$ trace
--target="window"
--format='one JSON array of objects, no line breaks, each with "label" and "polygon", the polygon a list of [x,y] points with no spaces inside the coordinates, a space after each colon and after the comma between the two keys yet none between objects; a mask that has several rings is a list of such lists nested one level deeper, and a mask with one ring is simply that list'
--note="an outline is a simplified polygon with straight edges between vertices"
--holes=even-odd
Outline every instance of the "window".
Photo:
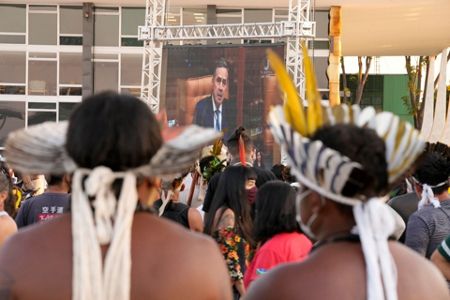
[{"label": "window", "polygon": [[82,60],[81,53],[60,53],[59,57],[60,63],[60,73],[59,84],[80,84],[81,86],[82,80]]},{"label": "window", "polygon": [[119,36],[119,14],[117,8],[95,8],[94,17],[94,33],[95,31],[94,40],[94,46],[118,46]]},{"label": "window", "polygon": [[25,52],[0,52],[0,94],[25,94],[25,89],[26,67],[25,69],[26,59]]},{"label": "window", "polygon": [[83,20],[82,12],[82,8],[73,6],[60,6],[60,34],[59,39],[60,45],[82,45],[82,18]]},{"label": "window", "polygon": [[79,103],[77,102],[60,102],[59,105],[59,118],[58,116],[59,121],[64,121],[69,119],[71,114],[72,113]]},{"label": "window", "polygon": [[29,19],[28,29],[29,35],[28,43],[35,45],[57,45],[57,19],[56,6],[54,7],[55,11],[52,12],[53,6],[30,6]]},{"label": "window", "polygon": [[28,88],[28,95],[56,95],[56,88],[57,60],[29,60]]},{"label": "window", "polygon": [[314,67],[317,78],[317,82],[319,90],[320,89],[328,89],[329,87],[327,75],[326,73],[328,65],[328,57],[314,57],[313,60]]},{"label": "window", "polygon": [[19,33],[26,33],[26,5],[1,4],[0,7],[0,32]]},{"label": "window", "polygon": [[207,14],[206,8],[183,8],[183,25],[197,25],[206,24],[206,12]]},{"label": "window", "polygon": [[0,5],[0,43],[17,44],[25,44],[26,22],[26,5]]},{"label": "window", "polygon": [[82,60],[81,53],[60,53],[59,58],[60,63],[59,74],[59,95],[81,95],[82,89]]},{"label": "window", "polygon": [[0,147],[4,146],[5,141],[8,134],[13,131],[21,128],[25,127],[25,102],[13,101],[1,101],[0,112]]},{"label": "window", "polygon": [[314,16],[316,24],[316,38],[328,38],[329,20],[329,11],[316,11]]},{"label": "window", "polygon": [[141,82],[142,64],[142,55],[138,54],[123,54],[121,57],[121,86],[140,86]]},{"label": "window", "polygon": [[30,126],[39,124],[44,122],[51,121],[56,121],[56,112],[54,111],[41,111],[29,110],[28,113],[28,119],[27,125]]},{"label": "window", "polygon": [[[217,20],[217,24],[242,24],[242,9],[217,9],[216,12]],[[221,41],[219,43],[240,44],[241,44],[241,39],[229,39],[231,40]]]},{"label": "window", "polygon": [[138,26],[142,26],[145,25],[145,9],[143,8],[127,7],[123,7],[122,9],[121,30],[121,34],[124,35],[128,35],[137,36],[138,28]]},{"label": "window", "polygon": [[244,9],[244,23],[248,23],[267,22],[272,22],[272,10],[270,9]]},{"label": "window", "polygon": [[109,61],[101,60],[103,61],[94,60],[94,93],[102,91],[109,90],[118,91],[118,61]]}]

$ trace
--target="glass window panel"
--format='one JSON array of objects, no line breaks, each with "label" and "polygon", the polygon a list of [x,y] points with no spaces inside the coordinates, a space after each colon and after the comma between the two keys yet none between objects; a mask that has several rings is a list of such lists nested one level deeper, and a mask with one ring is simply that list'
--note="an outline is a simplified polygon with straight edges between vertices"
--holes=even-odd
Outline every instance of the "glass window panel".
[{"label": "glass window panel", "polygon": [[66,86],[64,87],[60,87],[59,91],[59,95],[64,96],[81,96],[82,94],[82,88],[78,86],[72,86],[68,87]]},{"label": "glass window panel", "polygon": [[118,62],[94,62],[94,94],[101,91],[108,90],[118,91]]},{"label": "glass window panel", "polygon": [[266,22],[272,22],[272,10],[270,9],[244,9],[244,21],[245,23]]},{"label": "glass window panel", "polygon": [[327,11],[317,11],[315,12],[316,32],[316,37],[319,38],[326,38],[328,37],[329,19],[329,12]]},{"label": "glass window panel", "polygon": [[29,9],[31,10],[29,11],[56,11],[56,6],[50,5],[30,5]]},{"label": "glass window panel", "polygon": [[59,84],[82,84],[82,57],[81,53],[60,53],[60,72],[59,77],[60,75]]},{"label": "glass window panel", "polygon": [[122,55],[121,60],[121,85],[141,85],[142,61],[142,55],[137,54],[135,55]]},{"label": "glass window panel", "polygon": [[82,7],[78,7],[62,6],[60,9],[60,34],[82,34],[82,22],[83,18],[82,11]]},{"label": "glass window panel", "polygon": [[28,95],[56,95],[56,75],[57,61],[29,61],[28,91]]},{"label": "glass window panel", "polygon": [[123,7],[122,10],[122,17],[121,22],[122,28],[121,26],[122,35],[137,35],[138,30],[138,26],[141,26],[145,24],[145,8],[135,8],[137,7],[131,8]]},{"label": "glass window panel", "polygon": [[26,5],[2,4],[0,7],[0,32],[17,32],[26,33]]},{"label": "glass window panel", "polygon": [[29,102],[28,105],[28,109],[56,109],[56,103],[52,102]]},{"label": "glass window panel", "polygon": [[60,36],[60,45],[82,45],[82,40],[83,42],[82,36]]},{"label": "glass window panel", "polygon": [[320,49],[325,50],[329,49],[329,41],[327,40],[315,40],[313,41],[308,41],[308,48],[310,49],[314,48],[315,49]]},{"label": "glass window panel", "polygon": [[1,101],[0,110],[0,146],[4,146],[4,143],[8,134],[15,130],[20,129],[25,127],[25,102],[9,101]]},{"label": "glass window panel", "polygon": [[56,58],[57,56],[57,54],[56,53],[40,52],[30,52],[29,54],[29,58]]},{"label": "glass window panel", "polygon": [[77,106],[79,104],[78,102],[72,103],[64,103],[60,102],[59,105],[59,121],[63,121],[68,120],[71,114]]},{"label": "glass window panel", "polygon": [[168,10],[166,18],[166,21],[167,25],[181,25],[180,10],[180,8],[178,7],[170,7]]},{"label": "glass window panel", "polygon": [[229,16],[225,14],[218,14],[217,17],[217,24],[241,24],[242,22],[241,16]]},{"label": "glass window panel", "polygon": [[140,97],[141,92],[141,88],[139,87],[140,88],[135,87],[137,88],[123,88],[121,89],[121,93],[129,94],[134,96],[136,97]]},{"label": "glass window panel", "polygon": [[25,86],[19,85],[10,85],[0,84],[0,94],[13,94],[24,95],[25,93]]},{"label": "glass window panel", "polygon": [[32,111],[28,111],[28,126],[30,126],[38,124],[49,121],[56,121],[56,112],[50,112]]},{"label": "glass window panel", "polygon": [[328,57],[314,57],[313,61],[314,65],[315,72],[317,77],[318,88],[323,89],[328,89],[328,80],[326,72],[328,65]]},{"label": "glass window panel", "polygon": [[118,7],[95,7],[94,10],[95,12],[99,12],[114,13],[118,13]]},{"label": "glass window panel", "polygon": [[288,16],[289,11],[286,9],[275,9],[275,16]]},{"label": "glass window panel", "polygon": [[206,7],[205,9],[197,8],[183,8],[183,25],[193,25],[206,24]]},{"label": "glass window panel", "polygon": [[118,55],[116,54],[110,54],[98,53],[94,53],[94,59],[105,59],[118,60]]},{"label": "glass window panel", "polygon": [[28,27],[29,31],[29,44],[44,45],[56,45],[57,41],[57,14],[51,13],[41,13],[37,14],[31,13],[29,15],[29,23]]},{"label": "glass window panel", "polygon": [[1,35],[0,33],[0,43],[7,44],[25,44],[25,35]]},{"label": "glass window panel", "polygon": [[140,41],[136,38],[121,38],[121,46],[128,47],[143,47],[143,41]]},{"label": "glass window panel", "polygon": [[0,54],[0,82],[11,83],[25,83],[26,77],[25,78],[26,66],[26,56],[25,52],[5,52],[1,51]]},{"label": "glass window panel", "polygon": [[94,33],[95,31],[94,40],[94,46],[118,46],[119,30],[119,15],[95,15],[94,26]]}]

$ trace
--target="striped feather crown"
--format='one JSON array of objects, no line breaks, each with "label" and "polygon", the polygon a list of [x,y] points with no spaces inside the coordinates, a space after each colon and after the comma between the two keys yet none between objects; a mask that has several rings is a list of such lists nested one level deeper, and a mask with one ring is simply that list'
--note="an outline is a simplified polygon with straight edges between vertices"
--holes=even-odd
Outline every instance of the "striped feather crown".
[{"label": "striped feather crown", "polygon": [[322,141],[313,141],[308,138],[319,128],[326,125],[345,124],[353,124],[359,127],[365,127],[373,129],[384,142],[386,151],[385,156],[388,167],[388,183],[395,183],[422,152],[425,145],[424,141],[420,139],[419,132],[408,123],[403,121],[397,116],[389,112],[377,113],[373,107],[361,108],[357,105],[349,105],[343,104],[332,107],[321,104],[321,99],[316,86],[315,77],[310,59],[304,46],[304,62],[306,78],[306,93],[308,101],[308,110],[304,108],[298,96],[293,83],[288,74],[281,60],[272,52],[268,52],[269,61],[277,77],[281,91],[285,96],[284,105],[273,108],[269,115],[268,122],[276,142],[280,144],[286,154],[292,172],[302,184],[321,193],[325,196],[350,205],[355,205],[355,200],[341,195],[342,191],[354,169],[362,169],[361,165],[342,155],[338,152],[323,145]]}]

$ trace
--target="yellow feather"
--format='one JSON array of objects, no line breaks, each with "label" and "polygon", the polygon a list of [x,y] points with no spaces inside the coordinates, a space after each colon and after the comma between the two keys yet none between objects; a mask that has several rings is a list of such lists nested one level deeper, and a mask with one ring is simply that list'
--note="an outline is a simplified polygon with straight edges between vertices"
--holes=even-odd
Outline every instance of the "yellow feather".
[{"label": "yellow feather", "polygon": [[308,135],[313,134],[317,129],[323,125],[323,121],[321,103],[321,98],[317,88],[316,78],[311,60],[308,54],[308,50],[304,41],[302,43],[303,58],[304,66],[306,81],[306,97],[308,101],[307,121]]},{"label": "yellow feather", "polygon": [[277,78],[279,86],[285,97],[284,102],[284,111],[286,120],[293,128],[295,130],[301,134],[301,135],[306,136],[308,131],[306,122],[305,117],[303,105],[299,99],[296,88],[292,80],[286,70],[284,64],[275,52],[269,49],[267,52],[268,59],[271,66]]}]

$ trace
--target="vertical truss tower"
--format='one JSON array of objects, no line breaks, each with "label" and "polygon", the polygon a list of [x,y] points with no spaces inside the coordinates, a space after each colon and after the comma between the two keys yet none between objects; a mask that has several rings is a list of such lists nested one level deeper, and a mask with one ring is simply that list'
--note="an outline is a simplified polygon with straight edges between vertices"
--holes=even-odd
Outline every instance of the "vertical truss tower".
[{"label": "vertical truss tower", "polygon": [[303,61],[301,39],[310,39],[315,37],[315,22],[310,21],[311,10],[310,5],[310,0],[289,0],[289,16],[288,21],[264,23],[199,25],[177,26],[165,26],[165,0],[146,0],[146,11],[145,26],[139,26],[138,32],[139,40],[144,40],[144,51],[142,73],[141,99],[148,104],[151,109],[156,114],[159,110],[162,55],[163,41],[186,40],[218,40],[260,38],[284,38],[286,42],[286,66],[295,83],[301,99],[304,99],[304,90],[305,78],[303,68]]}]

